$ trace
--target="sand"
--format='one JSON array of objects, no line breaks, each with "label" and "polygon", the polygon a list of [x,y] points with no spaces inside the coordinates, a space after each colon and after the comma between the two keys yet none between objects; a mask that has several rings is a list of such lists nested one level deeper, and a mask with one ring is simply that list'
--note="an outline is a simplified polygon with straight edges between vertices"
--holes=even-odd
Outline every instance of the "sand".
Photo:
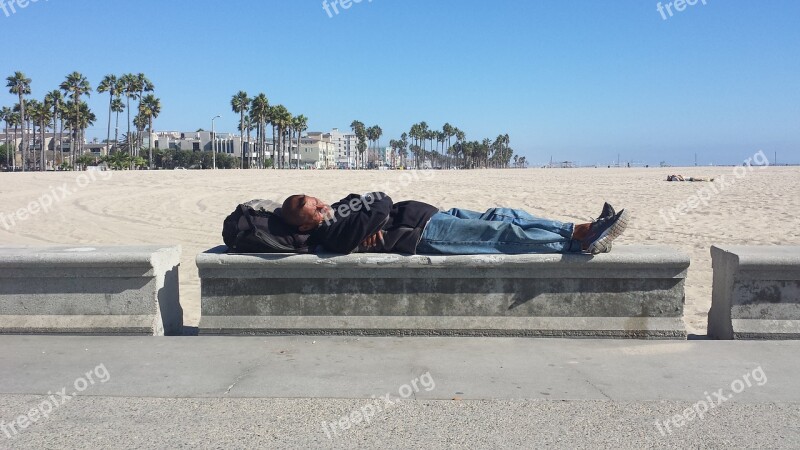
[{"label": "sand", "polygon": [[[481,210],[494,206],[520,207],[535,215],[564,221],[583,222],[598,215],[604,200],[632,212],[633,223],[615,245],[636,244],[667,244],[690,254],[692,262],[687,281],[685,319],[689,333],[705,334],[713,280],[709,250],[712,243],[760,245],[800,244],[800,167],[770,168],[696,167],[690,168],[619,168],[492,170],[411,172],[405,171],[178,171],[87,173],[0,173],[0,238],[0,244],[50,245],[55,244],[180,244],[183,249],[180,280],[186,326],[197,326],[200,314],[199,283],[194,258],[199,253],[221,243],[221,222],[240,202],[258,198],[281,202],[287,194],[303,192],[333,202],[349,193],[383,189],[395,200],[416,199],[445,208],[456,207]],[[697,177],[717,177],[716,183],[670,183],[663,181],[670,172]],[[14,213],[24,207],[33,213],[24,218]],[[48,196],[54,199],[44,212]],[[702,189],[701,198],[692,198]]]}]

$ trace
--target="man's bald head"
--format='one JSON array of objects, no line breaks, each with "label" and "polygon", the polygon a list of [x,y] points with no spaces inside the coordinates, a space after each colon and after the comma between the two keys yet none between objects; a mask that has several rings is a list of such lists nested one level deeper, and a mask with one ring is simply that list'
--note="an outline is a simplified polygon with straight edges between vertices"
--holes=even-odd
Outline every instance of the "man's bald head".
[{"label": "man's bald head", "polygon": [[330,207],[319,199],[302,194],[289,196],[283,203],[281,213],[284,220],[289,224],[297,228],[302,232],[310,231],[321,225],[324,220],[331,212]]}]

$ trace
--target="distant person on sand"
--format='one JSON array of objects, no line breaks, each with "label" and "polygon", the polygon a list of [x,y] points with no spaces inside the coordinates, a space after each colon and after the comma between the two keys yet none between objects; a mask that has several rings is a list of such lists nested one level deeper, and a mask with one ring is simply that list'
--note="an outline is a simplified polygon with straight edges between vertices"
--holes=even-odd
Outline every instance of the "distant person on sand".
[{"label": "distant person on sand", "polygon": [[665,181],[672,182],[712,182],[715,180],[712,178],[700,178],[690,177],[686,178],[681,175],[668,175],[667,180]]},{"label": "distant person on sand", "polygon": [[364,195],[352,194],[330,206],[318,198],[305,195],[292,195],[285,200],[280,212],[283,219],[300,232],[309,234],[308,244],[311,248],[320,247],[330,252],[345,254],[359,252],[445,254],[443,255],[478,254],[603,253],[610,251],[613,240],[624,232],[630,215],[624,210],[618,213],[606,202],[599,218],[591,223],[575,224],[534,217],[524,211],[505,208],[493,208],[481,213],[456,208],[443,212],[431,205],[416,201],[393,202],[387,194],[377,192]]}]

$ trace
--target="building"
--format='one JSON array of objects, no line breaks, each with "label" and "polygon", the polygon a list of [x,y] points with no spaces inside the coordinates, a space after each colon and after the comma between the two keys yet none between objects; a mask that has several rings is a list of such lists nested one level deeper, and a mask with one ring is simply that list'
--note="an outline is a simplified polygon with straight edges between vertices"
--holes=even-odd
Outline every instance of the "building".
[{"label": "building", "polygon": [[334,128],[331,132],[326,133],[320,132],[310,132],[307,134],[310,139],[323,140],[327,140],[335,146],[335,153],[334,160],[337,168],[354,168],[356,160],[358,139],[354,133],[343,133],[338,128]]},{"label": "building", "polygon": [[299,151],[300,166],[304,168],[325,169],[332,169],[337,167],[336,158],[336,145],[328,139],[315,136],[311,137],[301,138],[300,153]]},{"label": "building", "polygon": [[[63,163],[71,164],[72,148],[72,140],[69,130],[62,133],[45,132],[43,138],[41,133],[34,133],[30,129],[26,134],[28,145],[28,151],[25,156],[28,170],[39,170],[39,161],[42,157],[42,139],[44,143],[44,158],[46,162],[45,169],[52,171],[54,164],[59,165]],[[21,151],[22,141],[22,131],[18,130],[16,134],[11,131],[7,133],[0,132],[0,144],[16,148],[15,161],[10,162],[9,166],[18,168],[22,167],[23,156]],[[98,157],[108,154],[108,144],[95,139],[91,142],[84,142],[82,146],[83,154],[88,154]],[[6,161],[0,161],[0,165],[5,166]]]}]

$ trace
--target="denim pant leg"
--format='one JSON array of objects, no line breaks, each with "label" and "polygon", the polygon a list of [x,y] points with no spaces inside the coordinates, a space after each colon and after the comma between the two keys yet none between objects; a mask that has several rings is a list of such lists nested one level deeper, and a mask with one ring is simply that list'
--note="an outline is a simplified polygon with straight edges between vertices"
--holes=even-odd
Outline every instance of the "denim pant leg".
[{"label": "denim pant leg", "polygon": [[482,213],[455,208],[435,215],[426,227],[417,249],[418,253],[443,254],[515,254],[538,253],[568,253],[581,251],[580,242],[571,239],[574,224],[533,217],[524,211],[505,208],[494,208]]}]

